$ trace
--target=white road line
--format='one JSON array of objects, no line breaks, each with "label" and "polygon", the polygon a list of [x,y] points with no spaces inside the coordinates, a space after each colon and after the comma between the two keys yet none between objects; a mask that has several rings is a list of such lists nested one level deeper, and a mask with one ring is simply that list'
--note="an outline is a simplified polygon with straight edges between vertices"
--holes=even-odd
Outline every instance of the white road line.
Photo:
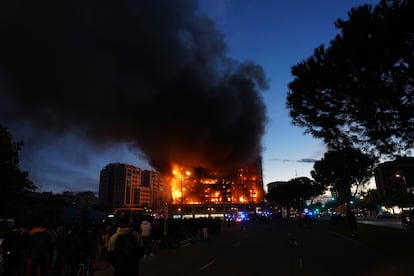
[{"label": "white road line", "polygon": [[240,246],[241,242],[240,241],[236,242],[233,246],[233,247],[237,247]]},{"label": "white road line", "polygon": [[216,259],[214,259],[208,263],[200,268],[200,271],[203,270],[209,266],[216,262]]},{"label": "white road line", "polygon": [[303,267],[303,262],[302,258],[299,258],[299,267],[302,271]]}]

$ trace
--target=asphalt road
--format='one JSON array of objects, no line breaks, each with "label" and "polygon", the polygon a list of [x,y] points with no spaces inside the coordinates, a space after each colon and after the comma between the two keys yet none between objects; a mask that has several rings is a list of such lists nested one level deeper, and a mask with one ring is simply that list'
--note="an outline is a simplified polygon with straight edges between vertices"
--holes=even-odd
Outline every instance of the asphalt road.
[{"label": "asphalt road", "polygon": [[239,224],[228,228],[224,225],[220,236],[209,239],[186,244],[182,247],[162,254],[143,259],[141,263],[142,276],[160,276],[169,275],[173,276],[220,275],[256,276],[267,275],[394,275],[402,276],[407,275],[414,275],[414,261],[407,259],[402,259],[365,246],[356,239],[349,236],[342,236],[325,230],[316,225],[309,227],[300,227],[296,225],[281,223],[274,224],[248,225],[246,230],[242,230]]}]

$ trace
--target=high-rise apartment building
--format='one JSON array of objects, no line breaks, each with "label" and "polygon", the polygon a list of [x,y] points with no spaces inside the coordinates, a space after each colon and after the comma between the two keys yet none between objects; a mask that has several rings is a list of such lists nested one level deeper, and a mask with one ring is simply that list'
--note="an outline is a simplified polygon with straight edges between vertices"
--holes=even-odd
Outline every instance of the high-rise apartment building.
[{"label": "high-rise apartment building", "polygon": [[268,191],[272,190],[272,189],[282,185],[285,185],[289,182],[287,181],[275,181],[267,184],[267,189]]},{"label": "high-rise apartment building", "polygon": [[414,157],[400,157],[393,161],[384,162],[374,169],[375,176],[375,180],[378,192],[382,201],[395,203],[398,202],[402,205],[414,205],[414,182],[413,184],[414,176]]},{"label": "high-rise apartment building", "polygon": [[147,207],[155,211],[162,211],[165,207],[165,203],[168,202],[170,191],[164,188],[161,177],[158,172],[147,170],[143,170],[132,165],[121,163],[110,163],[102,169],[100,174],[99,195],[99,199],[103,206],[109,210],[112,210],[116,208],[138,208]]},{"label": "high-rise apartment building", "polygon": [[187,204],[191,205],[198,204],[253,204],[264,202],[263,176],[262,173],[261,158],[259,158],[253,163],[219,173],[212,171],[201,169],[192,171],[178,166],[173,172],[173,176],[170,180],[170,186],[172,197],[171,203],[180,205]]},{"label": "high-rise apartment building", "polygon": [[151,207],[154,208],[158,210],[162,207],[164,203],[168,201],[168,196],[166,196],[170,193],[164,189],[160,175],[160,174],[154,171],[146,170],[142,170],[141,185],[143,188],[146,187],[149,189],[148,198],[144,199],[146,200],[150,202],[151,202]]},{"label": "high-rise apartment building", "polygon": [[100,177],[99,194],[99,198],[101,202],[106,208],[111,209],[123,207],[136,207],[150,204],[149,195],[150,191],[150,187],[141,187],[141,170],[131,165],[120,163],[111,163],[101,170]]},{"label": "high-rise apartment building", "polygon": [[200,170],[188,171],[181,167],[176,169],[171,176],[161,176],[158,172],[147,170],[143,170],[131,165],[120,163],[111,163],[101,170],[99,190],[99,198],[104,207],[110,210],[117,208],[138,208],[147,207],[158,213],[167,213],[168,205],[176,205],[231,204],[257,204],[264,201],[263,179],[262,174],[261,159],[259,158],[252,164],[246,165],[230,171],[223,175],[213,172],[205,170]]}]

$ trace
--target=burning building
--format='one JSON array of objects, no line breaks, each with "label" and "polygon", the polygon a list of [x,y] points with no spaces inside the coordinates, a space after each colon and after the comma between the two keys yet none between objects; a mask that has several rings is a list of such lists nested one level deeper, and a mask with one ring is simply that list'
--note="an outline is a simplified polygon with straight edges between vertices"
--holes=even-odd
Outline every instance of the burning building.
[{"label": "burning building", "polygon": [[261,165],[260,162],[256,165],[248,165],[242,166],[236,169],[231,169],[224,172],[218,172],[207,170],[203,168],[195,168],[191,170],[185,168],[178,165],[174,166],[170,177],[172,201],[173,204],[240,204],[259,203],[263,201],[264,194]]},{"label": "burning building", "polygon": [[[256,163],[239,167],[239,168],[220,171],[198,167],[190,169],[178,165],[172,166],[171,174],[162,176],[158,172],[143,170],[132,165],[121,163],[112,163],[102,168],[100,176],[99,197],[105,207],[112,210],[123,208],[138,210],[147,207],[157,213],[166,213],[165,206],[179,207],[183,213],[194,213],[195,207],[191,207],[185,211],[185,206],[198,206],[202,213],[206,209],[213,210],[214,206],[231,206],[256,205],[262,202],[264,197],[261,164],[260,158]],[[228,210],[221,208],[221,215]]]}]

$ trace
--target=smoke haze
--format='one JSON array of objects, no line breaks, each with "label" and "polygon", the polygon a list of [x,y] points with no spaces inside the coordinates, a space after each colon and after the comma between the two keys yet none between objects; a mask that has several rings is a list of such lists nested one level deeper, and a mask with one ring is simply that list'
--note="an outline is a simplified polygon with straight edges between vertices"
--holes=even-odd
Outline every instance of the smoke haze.
[{"label": "smoke haze", "polygon": [[266,78],[261,66],[251,62],[241,62],[233,60],[226,56],[227,47],[223,37],[212,20],[197,12],[197,2],[188,0],[114,1],[105,0],[93,1],[19,1],[5,0],[0,3],[0,124],[9,125],[28,124],[43,143],[57,135],[78,134],[95,146],[124,143],[133,145],[154,169],[162,171],[168,170],[171,162],[208,167],[229,167],[248,162],[262,153],[261,139],[265,131],[266,112],[261,93],[267,86]]}]

